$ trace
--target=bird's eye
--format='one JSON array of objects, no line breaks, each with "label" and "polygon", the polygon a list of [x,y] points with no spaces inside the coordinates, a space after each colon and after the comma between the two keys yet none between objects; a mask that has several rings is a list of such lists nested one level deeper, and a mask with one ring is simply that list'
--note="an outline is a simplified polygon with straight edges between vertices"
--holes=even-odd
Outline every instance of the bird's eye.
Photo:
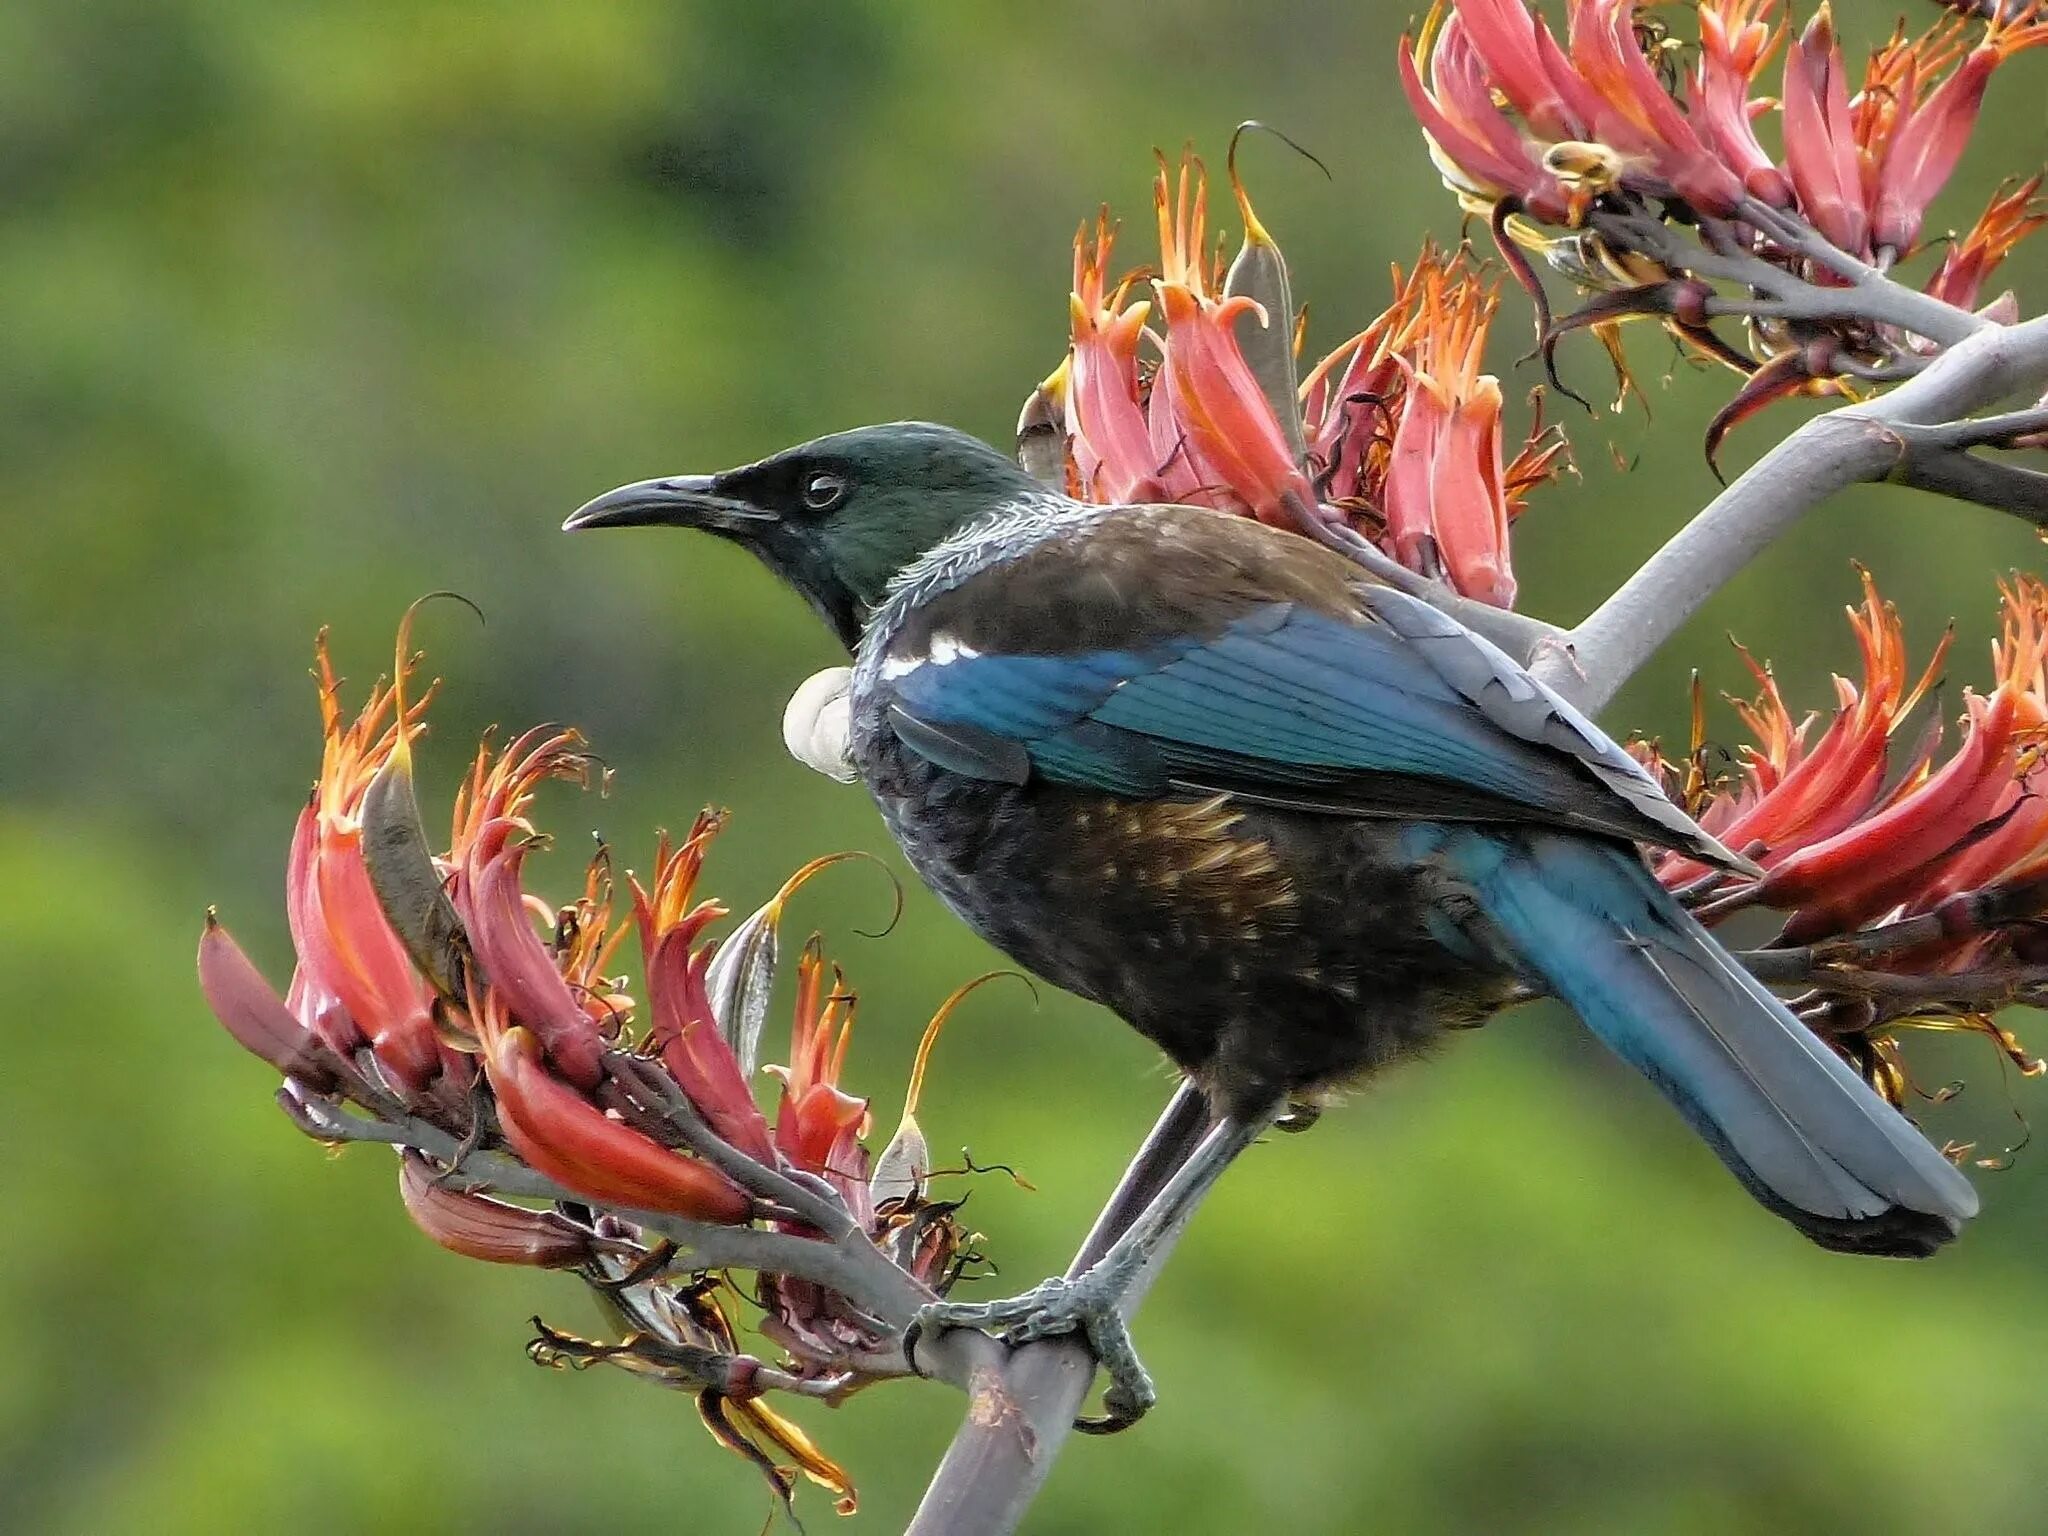
[{"label": "bird's eye", "polygon": [[806,507],[814,511],[825,511],[837,505],[847,494],[847,481],[839,475],[824,470],[809,475],[803,483],[802,498]]}]

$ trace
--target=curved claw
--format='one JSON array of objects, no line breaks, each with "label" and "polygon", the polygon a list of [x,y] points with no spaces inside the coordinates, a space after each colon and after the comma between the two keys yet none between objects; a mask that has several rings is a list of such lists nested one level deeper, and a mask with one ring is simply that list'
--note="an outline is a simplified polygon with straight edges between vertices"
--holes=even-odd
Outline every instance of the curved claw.
[{"label": "curved claw", "polygon": [[1119,1305],[1128,1278],[1099,1266],[1075,1281],[1056,1276],[1017,1296],[983,1303],[940,1301],[922,1307],[906,1330],[906,1353],[914,1357],[916,1340],[927,1331],[966,1327],[994,1333],[1012,1348],[1053,1336],[1080,1333],[1098,1364],[1111,1379],[1103,1401],[1105,1415],[1076,1421],[1076,1427],[1091,1434],[1115,1433],[1136,1423],[1157,1402],[1157,1390],[1136,1351]]},{"label": "curved claw", "polygon": [[1102,1436],[1120,1433],[1134,1426],[1156,1401],[1156,1392],[1152,1389],[1148,1376],[1142,1393],[1126,1394],[1114,1384],[1103,1395],[1104,1414],[1075,1418],[1074,1427],[1078,1433]]},{"label": "curved claw", "polygon": [[1104,1414],[1096,1419],[1077,1420],[1077,1425],[1086,1425],[1089,1433],[1103,1434],[1116,1433],[1137,1423],[1157,1403],[1157,1389],[1137,1353],[1121,1312],[1112,1306],[1105,1314],[1089,1314],[1083,1328],[1098,1363],[1111,1378],[1103,1399]]}]

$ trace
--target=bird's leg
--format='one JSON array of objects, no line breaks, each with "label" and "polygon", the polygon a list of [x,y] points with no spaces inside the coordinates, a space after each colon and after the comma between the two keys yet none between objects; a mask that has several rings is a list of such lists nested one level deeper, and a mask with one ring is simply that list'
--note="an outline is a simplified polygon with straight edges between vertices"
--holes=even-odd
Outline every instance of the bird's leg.
[{"label": "bird's leg", "polygon": [[1271,1125],[1281,1106],[1244,1118],[1226,1118],[1213,1123],[1124,1231],[1080,1274],[1052,1278],[1016,1297],[985,1303],[938,1302],[921,1309],[912,1327],[919,1330],[969,1327],[997,1331],[1013,1346],[1058,1333],[1081,1332],[1111,1382],[1104,1399],[1107,1419],[1085,1427],[1108,1431],[1134,1424],[1156,1400],[1155,1389],[1131,1342],[1124,1310],[1126,1296],[1164,1240],[1192,1215],[1229,1165]]},{"label": "bird's leg", "polygon": [[[1155,1200],[1171,1178],[1185,1165],[1211,1127],[1212,1118],[1205,1095],[1190,1081],[1182,1081],[1141,1145],[1070,1263],[1064,1278],[1072,1282],[1095,1266]],[[962,1305],[950,1311],[925,1310],[914,1319],[904,1333],[903,1348],[915,1371],[918,1341],[928,1325],[938,1331],[957,1326],[985,1326],[978,1322],[953,1320],[971,1312],[981,1316],[992,1303],[981,1306]]]},{"label": "bird's leg", "polygon": [[1194,1152],[1213,1120],[1206,1096],[1191,1081],[1183,1080],[1147,1135],[1065,1272],[1070,1280],[1092,1267],[1154,1200],[1162,1188]]}]

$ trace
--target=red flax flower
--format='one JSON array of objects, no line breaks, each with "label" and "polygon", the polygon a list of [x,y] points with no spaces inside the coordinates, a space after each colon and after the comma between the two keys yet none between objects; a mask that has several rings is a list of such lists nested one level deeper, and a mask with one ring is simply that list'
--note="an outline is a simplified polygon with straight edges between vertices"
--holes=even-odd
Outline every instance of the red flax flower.
[{"label": "red flax flower", "polygon": [[2039,196],[2044,177],[2038,173],[2015,186],[2001,186],[1972,229],[1949,248],[1927,290],[1931,295],[1964,309],[1975,309],[1989,276],[2021,241],[2048,221],[2048,212]]},{"label": "red flax flower", "polygon": [[[1830,9],[1824,2],[1787,55],[1782,102],[1787,171],[1801,211],[1828,239],[1847,252],[1862,254],[1868,247],[1870,213],[1864,185],[1863,152],[1851,115],[1845,63],[1833,26]],[[1872,130],[1865,126],[1866,142]]]},{"label": "red flax flower", "polygon": [[1207,249],[1206,181],[1199,163],[1183,159],[1176,190],[1162,159],[1154,193],[1162,256],[1161,272],[1154,285],[1167,330],[1147,416],[1162,483],[1171,493],[1182,473],[1192,473],[1195,483],[1176,498],[1219,497],[1261,519],[1285,527],[1297,522],[1287,499],[1311,505],[1314,493],[1298,466],[1274,410],[1240,348],[1235,323],[1249,315],[1263,328],[1289,328],[1291,316],[1270,316],[1256,301],[1241,295],[1217,297]]},{"label": "red flax flower", "polygon": [[1762,691],[1736,710],[1751,734],[1739,776],[1691,796],[1703,824],[1765,867],[1761,880],[1723,876],[1677,858],[1660,861],[1659,878],[1687,895],[1709,923],[1755,906],[1786,914],[1761,963],[1800,962],[1785,975],[1812,984],[1800,1005],[1884,1090],[1898,1096],[1905,1079],[1885,1032],[1908,1025],[1984,1030],[2035,1071],[1989,1015],[2004,1003],[2048,1001],[2039,926],[2048,912],[2048,782],[2042,775],[2042,748],[2048,740],[2048,586],[2027,576],[2002,587],[2003,633],[1993,650],[1995,684],[1987,695],[1965,690],[1958,744],[1943,760],[1937,723],[1900,762],[1892,746],[1942,665],[1946,639],[1913,683],[1898,617],[1866,575],[1864,602],[1850,617],[1863,657],[1860,683],[1837,678],[1838,708],[1814,741],[1815,716],[1795,721],[1767,670],[1750,663]]},{"label": "red flax flower", "polygon": [[[949,1288],[969,1259],[953,1204],[929,1198],[930,1158],[914,1114],[930,1046],[959,993],[938,1012],[921,1045],[901,1128],[871,1164],[867,1101],[844,1086],[854,999],[814,938],[801,957],[789,1060],[772,1123],[755,1101],[755,1050],[778,971],[779,925],[791,894],[839,855],[807,864],[762,908],[715,940],[725,907],[696,893],[706,853],[725,818],[707,811],[678,844],[662,839],[648,883],[630,878],[631,916],[614,920],[610,854],[600,849],[568,905],[549,905],[527,887],[529,856],[546,842],[532,815],[549,780],[587,783],[589,759],[576,732],[545,728],[480,751],[457,795],[450,849],[429,853],[411,788],[412,750],[428,700],[407,705],[401,685],[376,685],[356,721],[345,724],[323,639],[318,655],[324,742],[321,780],[294,836],[286,901],[300,964],[288,997],[278,995],[210,913],[199,946],[199,981],[231,1036],[286,1078],[278,1100],[300,1129],[325,1142],[384,1141],[400,1149],[400,1198],[418,1228],[443,1248],[474,1260],[572,1271],[588,1282],[627,1337],[599,1344],[544,1329],[531,1353],[545,1364],[612,1363],[693,1394],[713,1435],[760,1467],[786,1501],[799,1473],[831,1488],[849,1511],[852,1486],[796,1425],[758,1401],[771,1388],[827,1399],[907,1369],[885,1315],[903,1316]],[[786,1352],[780,1365],[741,1352],[721,1297],[733,1293],[735,1263],[756,1268],[762,1338]],[[633,992],[614,970],[628,938],[637,931],[645,974]],[[860,1296],[844,1296],[818,1276],[863,1276]],[[835,1249],[831,1261],[787,1257],[791,1245]]]},{"label": "red flax flower", "polygon": [[1925,209],[1951,176],[1973,130],[1993,71],[2013,55],[2048,42],[2048,22],[2042,22],[2038,3],[2012,9],[1997,7],[1979,44],[1968,49],[1932,90],[1920,95],[1928,70],[1924,55],[1932,51],[1944,56],[1961,51],[1946,28],[1930,32],[1921,53],[1902,68],[1872,200],[1872,242],[1879,251],[1903,254],[1917,245]]},{"label": "red flax flower", "polygon": [[1387,533],[1397,558],[1416,569],[1441,569],[1456,590],[1502,608],[1512,607],[1516,590],[1509,559],[1507,502],[1502,445],[1502,396],[1497,380],[1480,371],[1482,348],[1498,294],[1467,275],[1448,281],[1442,268],[1430,267],[1425,280],[1408,356],[1401,356],[1409,383],[1392,443],[1384,497]]},{"label": "red flax flower", "polygon": [[[1427,247],[1410,275],[1394,272],[1395,301],[1374,323],[1316,364],[1296,391],[1290,376],[1301,325],[1241,294],[1224,294],[1208,250],[1206,185],[1199,164],[1188,158],[1175,181],[1163,164],[1154,188],[1163,262],[1154,286],[1165,334],[1145,326],[1153,307],[1127,300],[1133,279],[1109,280],[1114,234],[1105,215],[1077,237],[1069,357],[1033,398],[1063,415],[1066,486],[1099,503],[1172,498],[1298,528],[1304,515],[1346,521],[1412,568],[1481,600],[1507,607],[1515,597],[1507,530],[1531,491],[1565,467],[1563,438],[1537,421],[1513,461],[1505,460],[1501,387],[1481,364],[1498,291],[1461,252],[1446,259]],[[1245,354],[1247,346],[1288,349],[1287,387],[1265,386]],[[1234,182],[1248,234],[1270,271],[1278,252]]]},{"label": "red flax flower", "polygon": [[286,872],[286,912],[298,961],[286,997],[279,1001],[223,928],[209,921],[200,959],[210,1002],[247,1045],[252,1027],[273,1042],[264,1056],[285,1071],[297,1070],[274,1052],[301,1066],[319,1061],[318,1076],[352,1075],[360,1052],[366,1052],[383,1084],[410,1108],[432,1104],[451,1114],[462,1106],[474,1071],[467,1059],[440,1040],[435,996],[385,916],[370,878],[364,847],[364,802],[372,782],[421,730],[427,699],[402,707],[396,687],[381,682],[373,687],[359,715],[345,723],[323,630],[315,649],[323,744],[320,776],[295,828]]},{"label": "red flax flower", "polygon": [[1170,495],[1161,484],[1142,399],[1138,353],[1150,304],[1125,301],[1133,280],[1126,277],[1111,287],[1108,273],[1116,236],[1105,209],[1098,217],[1091,246],[1086,224],[1074,237],[1074,284],[1070,297],[1071,343],[1063,384],[1077,487],[1084,499],[1111,504],[1156,500]]},{"label": "red flax flower", "polygon": [[1711,152],[1667,90],[1643,49],[1634,0],[1571,0],[1568,29],[1571,61],[1591,91],[1595,102],[1592,138],[1622,155],[1625,163],[1641,163],[1698,213],[1721,217],[1734,212],[1744,192],[1740,176]]},{"label": "red flax flower", "polygon": [[[1967,330],[1967,320],[1905,300],[1863,307],[1842,297],[1876,267],[1891,284],[1906,284],[1901,265],[1925,250],[1925,213],[1957,167],[1998,66],[2048,40],[2043,0],[1988,8],[1983,21],[1950,16],[1913,38],[1900,29],[1855,72],[1824,0],[1797,30],[1775,0],[1697,0],[1697,56],[1678,68],[1679,42],[1635,0],[1568,0],[1562,44],[1525,0],[1440,0],[1416,35],[1403,38],[1399,73],[1432,158],[1466,211],[1486,217],[1514,273],[1535,297],[1544,356],[1565,331],[1591,325],[1613,351],[1613,325],[1630,316],[1657,319],[1689,354],[1731,365],[1747,382],[1708,431],[1708,458],[1729,429],[1769,403],[1792,396],[1858,393],[1914,373],[1943,334]],[[1913,280],[1943,304],[1971,306],[1989,270],[2039,223],[2028,195],[1999,201],[1933,274]],[[1535,267],[1514,246],[1530,249],[1591,299],[1555,323]],[[1777,98],[1755,94],[1782,46],[1782,83]],[[1736,339],[1715,328],[1727,318],[1743,323]],[[1940,321],[1916,331],[1912,318]]]},{"label": "red flax flower", "polygon": [[1687,108],[1705,143],[1742,182],[1745,191],[1776,208],[1791,207],[1794,191],[1756,135],[1754,122],[1768,104],[1751,99],[1752,86],[1785,38],[1785,24],[1770,25],[1777,0],[1702,0],[1697,12],[1700,35],[1699,58],[1687,84]]},{"label": "red flax flower", "polygon": [[[1816,718],[1793,719],[1769,670],[1742,653],[1761,690],[1753,701],[1734,704],[1754,740],[1738,749],[1743,766],[1737,782],[1695,808],[1704,825],[1730,847],[1747,851],[1768,869],[1809,846],[1825,841],[1863,817],[1876,802],[1889,771],[1892,738],[1929,689],[1947,655],[1946,635],[1916,682],[1910,679],[1901,621],[1865,571],[1863,604],[1848,614],[1862,657],[1862,683],[1836,677],[1837,711],[1816,743],[1807,742]],[[1706,867],[1672,854],[1659,866],[1668,883],[1680,884],[1706,873]]]},{"label": "red flax flower", "polygon": [[[1425,133],[1432,158],[1447,183],[1471,210],[1483,212],[1504,200],[1549,223],[1565,222],[1573,201],[1544,164],[1540,146],[1530,140],[1496,100],[1487,61],[1481,57],[1463,14],[1446,14],[1441,4],[1433,7],[1415,41],[1404,38],[1398,61],[1402,88]],[[1507,11],[1548,39],[1548,30],[1514,0]],[[1548,90],[1539,68],[1524,86],[1524,98],[1535,98],[1539,82]],[[1550,106],[1551,116],[1561,121],[1565,108],[1559,103]],[[1520,62],[1526,55],[1510,47],[1506,57]],[[1421,73],[1426,65],[1430,77],[1426,86]]]}]

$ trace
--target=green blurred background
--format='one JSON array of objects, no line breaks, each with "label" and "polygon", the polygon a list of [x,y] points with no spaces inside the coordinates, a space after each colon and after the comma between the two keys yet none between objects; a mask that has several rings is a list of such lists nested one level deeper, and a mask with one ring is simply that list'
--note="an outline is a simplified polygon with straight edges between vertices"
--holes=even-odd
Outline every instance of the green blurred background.
[{"label": "green blurred background", "polygon": [[[708,1442],[687,1402],[616,1375],[542,1375],[522,1358],[528,1314],[594,1325],[573,1282],[464,1264],[409,1229],[382,1153],[330,1156],[295,1135],[196,997],[189,954],[209,901],[280,981],[290,966],[279,895],[286,837],[317,757],[308,649],[320,624],[359,683],[383,668],[401,608],[430,587],[464,592],[490,620],[430,608],[418,632],[450,686],[422,763],[436,812],[483,723],[580,722],[619,776],[608,801],[555,792],[542,812],[573,849],[596,827],[630,851],[712,799],[736,810],[709,884],[747,906],[815,852],[887,845],[867,802],[784,758],[777,723],[790,687],[835,656],[820,629],[740,555],[662,534],[562,540],[562,514],[620,480],[734,463],[823,430],[902,415],[940,417],[998,440],[1062,346],[1070,231],[1107,197],[1145,248],[1149,149],[1195,138],[1215,159],[1238,118],[1279,123],[1330,165],[1329,181],[1269,140],[1247,144],[1248,169],[1326,346],[1384,303],[1387,263],[1457,229],[1393,85],[1400,7],[1177,3],[1111,16],[1088,4],[435,6],[45,0],[0,8],[0,992],[0,1529],[40,1532],[758,1530],[769,1504],[755,1474]],[[1651,1096],[1548,1009],[1526,1010],[1243,1163],[1205,1214],[1140,1321],[1165,1402],[1136,1434],[1071,1446],[1035,1516],[1034,1530],[1621,1532],[2040,1530],[2048,1449],[2048,1155],[1980,1176],[1988,1210],[1960,1249],[1918,1268],[1827,1256],[1761,1214]],[[983,1179],[970,1207],[1013,1283],[1060,1267],[1167,1089],[1151,1051],[1090,1007],[996,988],[967,1006],[938,1053],[924,1117],[937,1146],[1015,1162],[1038,1192]],[[1906,493],[1868,491],[1828,507],[1724,593],[1610,713],[1611,726],[1682,732],[1686,669],[1742,683],[1722,633],[1739,630],[1810,704],[1853,655],[1839,616],[1860,556],[1907,612],[1917,656],[1957,617],[1956,681],[1983,677],[1995,574],[2039,554],[2016,523]],[[1668,351],[1638,342],[1655,417],[1569,415],[1585,475],[1538,500],[1517,544],[1527,607],[1575,619],[1714,491],[1697,440],[1726,376],[1660,379]],[[798,898],[795,922],[826,927],[865,998],[854,1076],[888,1123],[918,1029],[949,988],[995,962],[920,890],[886,940],[854,937],[886,908],[881,880],[852,865]],[[956,1395],[910,1384],[803,1417],[862,1484],[859,1531],[900,1528],[958,1418]],[[2002,1148],[2048,1100],[1974,1045],[1922,1055],[1928,1082],[1973,1082],[1931,1125]],[[2044,60],[2013,65],[1944,215],[1967,221],[1996,177],[2042,159]],[[1521,349],[1527,310],[1511,295],[1497,337],[1503,369]],[[1793,410],[1737,434],[1731,467],[1792,423]],[[1891,6],[1839,6],[1858,37],[1890,25]],[[1598,352],[1570,344],[1567,370],[1605,391]],[[2039,304],[2046,245],[2008,274]]]}]

